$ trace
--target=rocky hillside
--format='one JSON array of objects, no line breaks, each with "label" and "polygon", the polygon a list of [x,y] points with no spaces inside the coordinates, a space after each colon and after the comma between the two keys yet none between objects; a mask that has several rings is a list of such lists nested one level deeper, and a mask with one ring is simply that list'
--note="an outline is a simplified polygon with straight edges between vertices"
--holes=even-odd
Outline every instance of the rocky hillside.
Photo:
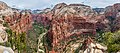
[{"label": "rocky hillside", "polygon": [[[50,47],[57,52],[63,52],[62,48],[63,49],[67,48],[67,46],[66,46],[68,42],[72,42],[70,41],[75,39],[70,37],[78,36],[78,40],[75,41],[79,41],[79,37],[80,39],[81,37],[81,35],[89,35],[91,34],[93,38],[95,36],[97,32],[110,32],[108,31],[113,32],[118,31],[120,27],[119,26],[119,10],[120,5],[119,3],[112,5],[114,6],[109,6],[105,8],[99,8],[93,9],[89,6],[82,4],[70,4],[68,5],[64,3],[60,3],[56,5],[55,6],[52,10],[50,10],[45,12],[44,10],[43,12],[39,14],[41,15],[45,15],[43,16],[39,16],[37,17],[42,18],[40,20],[44,19],[51,22],[50,23],[49,25],[45,20],[45,23],[39,22],[41,23],[46,25],[46,24],[50,26],[49,29],[49,30],[46,37],[47,37],[47,41],[50,42],[46,46]],[[75,49],[74,49],[72,50],[77,50]],[[37,21],[39,21],[38,19]],[[77,44],[76,42],[75,44]],[[78,44],[80,44],[79,42]],[[73,46],[72,48],[74,48]],[[63,44],[65,45],[62,45]],[[61,48],[61,51],[60,49]]]},{"label": "rocky hillside", "polygon": [[13,32],[21,33],[22,32],[27,32],[32,26],[32,14],[31,16],[30,12],[26,11],[22,11],[18,13],[16,12],[15,11],[13,15],[5,16],[4,19],[7,24],[8,22],[8,26],[9,26],[12,31],[13,29]]},{"label": "rocky hillside", "polygon": [[[7,52],[13,53],[13,49],[15,53],[21,52],[20,49],[18,48],[23,48],[21,49],[23,52],[22,53],[26,51],[25,48],[26,50],[25,46],[26,48],[25,44],[26,46],[26,40],[28,40],[24,37],[26,37],[26,32],[32,28],[32,16],[30,12],[26,10],[19,11],[19,9],[12,8],[10,7],[5,3],[1,1],[0,2],[0,45],[1,45],[0,49],[0,53],[3,52],[1,53],[5,52],[2,50],[6,49]],[[7,46],[9,47],[4,47]],[[9,48],[10,47],[12,48]]]},{"label": "rocky hillside", "polygon": [[[47,25],[51,26],[49,28],[49,30],[46,36],[47,39],[46,40],[48,43],[45,45],[49,48],[51,48],[57,52],[61,52],[65,51],[62,49],[68,50],[67,52],[73,52],[68,49],[71,47],[72,47],[74,51],[75,50],[76,50],[79,44],[82,44],[78,41],[83,41],[83,40],[79,38],[81,38],[85,39],[81,36],[79,35],[90,35],[88,34],[95,35],[96,33],[96,24],[100,18],[96,18],[98,15],[98,13],[93,10],[92,9],[91,7],[83,4],[70,4],[68,5],[64,3],[62,3],[55,5],[55,7],[51,10],[45,10],[39,14],[43,16],[37,16],[39,17],[35,18],[37,22],[41,21],[40,23],[44,24],[42,25]],[[72,44],[70,43],[74,40],[78,42],[74,42],[71,46],[67,46],[67,45]],[[76,44],[76,45],[74,48],[73,45]],[[47,50],[51,50],[51,49],[47,49]],[[42,22],[43,21],[45,22]]]},{"label": "rocky hillside", "polygon": [[21,11],[21,12],[17,9],[9,7],[7,4],[1,1],[0,2],[0,15],[1,19],[4,19],[4,23],[2,23],[7,25],[8,23],[8,26],[6,26],[11,28],[9,29],[11,29],[15,32],[21,33],[19,32],[26,32],[31,26],[32,28],[32,16],[29,11],[25,10]]},{"label": "rocky hillside", "polygon": [[14,11],[15,12],[19,12],[17,11],[19,10],[13,9],[10,7],[5,3],[1,1],[0,2],[0,14],[1,16],[8,15],[12,15]]},{"label": "rocky hillside", "polygon": [[120,21],[119,21],[118,21],[120,17],[120,3],[117,3],[112,6],[109,6],[104,9],[106,10],[104,16],[105,14],[105,17],[109,20],[110,26],[111,29],[109,29],[113,32],[119,30],[120,29],[119,25],[120,26],[119,22],[120,22]]},{"label": "rocky hillside", "polygon": [[[37,10],[32,13],[28,10],[24,10],[20,11],[17,9],[12,8],[10,7],[5,3],[1,1],[0,2],[0,39],[1,43],[6,42],[8,34],[11,35],[10,38],[8,38],[13,45],[12,49],[21,49],[18,47],[22,47],[19,45],[22,45],[24,49],[27,49],[22,51],[26,53],[28,49],[28,53],[40,52],[53,53],[57,52],[60,53],[71,53],[90,52],[86,50],[89,50],[90,48],[91,51],[96,50],[96,52],[100,51],[101,52],[106,52],[107,48],[100,45],[101,44],[97,44],[93,43],[97,41],[94,40],[99,36],[99,33],[111,32],[115,32],[119,30],[120,30],[120,20],[119,22],[120,16],[120,3],[117,3],[111,6],[108,6],[104,8],[93,8],[87,5],[81,4],[70,4],[60,3],[55,5],[53,9],[48,8],[41,10]],[[7,28],[11,29],[11,31],[6,31],[10,33],[7,34],[5,30]],[[12,43],[20,43],[18,45]],[[24,45],[28,45],[26,47],[29,49],[24,48],[26,46]],[[13,37],[14,39],[14,40],[12,39]],[[91,50],[92,47],[93,50]],[[27,33],[27,37],[26,35]],[[27,43],[26,41],[27,39]],[[23,33],[24,32],[26,33]],[[24,34],[21,34],[22,33]],[[17,36],[18,35],[20,36]],[[93,45],[95,46],[92,46]],[[29,48],[28,47],[29,45]]]},{"label": "rocky hillside", "polygon": [[[57,4],[53,9],[53,18],[51,22],[49,34],[48,36],[54,36],[50,38],[54,38],[50,40],[51,44],[53,48],[59,48],[57,49],[55,50],[57,50],[60,48],[64,49],[65,47],[66,49],[65,42],[66,44],[70,41],[72,41],[69,39],[75,39],[70,37],[74,36],[78,36],[80,39],[80,35],[90,34],[93,35],[91,34],[95,35],[96,29],[95,30],[96,26],[95,27],[96,20],[94,19],[97,14],[89,7],[91,6],[87,6],[82,4],[72,4],[68,5],[64,3],[59,3],[61,4]],[[62,45],[61,41],[63,41],[64,39],[64,45]],[[61,47],[64,46],[63,48]],[[63,51],[62,49],[61,52]],[[60,53],[60,50],[59,51]]]}]

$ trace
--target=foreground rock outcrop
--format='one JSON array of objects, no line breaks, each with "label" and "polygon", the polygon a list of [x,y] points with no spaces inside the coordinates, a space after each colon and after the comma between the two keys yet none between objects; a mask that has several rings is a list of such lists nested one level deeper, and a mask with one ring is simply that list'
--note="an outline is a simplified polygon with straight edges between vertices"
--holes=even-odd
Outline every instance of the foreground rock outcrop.
[{"label": "foreground rock outcrop", "polygon": [[0,53],[14,53],[14,51],[9,47],[0,46]]},{"label": "foreground rock outcrop", "polygon": [[[2,17],[3,15],[8,15],[11,12],[11,10],[7,10],[10,9],[7,5],[7,4],[1,1],[0,1],[0,43],[3,43],[7,41],[8,38],[8,36],[7,34],[6,31],[5,31],[6,27],[3,25],[4,21]],[[7,14],[8,13],[8,14]]]},{"label": "foreground rock outcrop", "polygon": [[1,17],[0,19],[0,43],[3,43],[7,41],[8,37],[8,36],[5,30],[7,28],[3,26],[4,21]]},{"label": "foreground rock outcrop", "polygon": [[83,44],[84,47],[81,48],[85,49],[84,52],[85,53],[105,53],[107,49],[107,47],[101,45],[101,44],[93,42],[93,41],[89,36],[88,39],[85,40]]}]

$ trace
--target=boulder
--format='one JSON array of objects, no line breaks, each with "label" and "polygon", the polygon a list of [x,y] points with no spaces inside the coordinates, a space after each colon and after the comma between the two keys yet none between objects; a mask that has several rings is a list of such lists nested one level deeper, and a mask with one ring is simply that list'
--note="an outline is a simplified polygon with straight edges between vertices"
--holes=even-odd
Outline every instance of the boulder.
[{"label": "boulder", "polygon": [[8,40],[8,36],[6,32],[5,31],[1,31],[0,29],[0,43],[3,43],[7,41]]},{"label": "boulder", "polygon": [[14,52],[10,47],[0,46],[0,53],[14,53]]}]

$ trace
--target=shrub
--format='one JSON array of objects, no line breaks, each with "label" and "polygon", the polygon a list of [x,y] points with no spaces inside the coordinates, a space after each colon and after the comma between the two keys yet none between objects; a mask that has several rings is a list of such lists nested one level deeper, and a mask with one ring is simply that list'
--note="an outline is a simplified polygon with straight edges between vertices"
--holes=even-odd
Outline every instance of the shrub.
[{"label": "shrub", "polygon": [[102,37],[103,35],[103,39],[102,40],[105,45],[107,45],[108,49],[108,51],[109,53],[114,52],[116,52],[120,50],[120,31],[113,33],[109,32],[103,33]]}]

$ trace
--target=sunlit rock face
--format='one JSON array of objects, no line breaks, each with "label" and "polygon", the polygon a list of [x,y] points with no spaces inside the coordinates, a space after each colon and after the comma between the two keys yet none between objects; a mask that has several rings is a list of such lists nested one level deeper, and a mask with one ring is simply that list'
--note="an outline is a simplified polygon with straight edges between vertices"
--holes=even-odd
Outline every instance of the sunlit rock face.
[{"label": "sunlit rock face", "polygon": [[[0,2],[0,29],[1,31],[5,31],[5,28],[7,28],[2,25],[5,23],[5,22],[3,18],[5,18],[5,16],[9,16],[14,14],[14,12],[17,12],[18,14],[18,10],[16,9],[11,8],[5,3],[1,1]],[[7,32],[5,32],[5,33],[6,33]]]},{"label": "sunlit rock face", "polygon": [[[48,9],[48,8],[43,10],[41,13],[36,15],[36,13],[33,17],[33,20],[35,20],[39,23],[43,24],[45,26],[51,26],[48,28],[50,28],[48,32],[46,38],[47,36],[47,42],[48,40],[50,44],[48,45],[51,46],[54,51],[56,47],[57,49],[55,50],[62,48],[62,49],[67,47],[64,46],[65,44],[61,46],[61,41],[66,42],[72,39],[71,37],[74,36],[80,37],[80,36],[85,34],[86,36],[86,34],[91,35],[89,34],[95,35],[97,30],[97,32],[99,31],[106,32],[111,31],[113,32],[119,30],[120,26],[119,27],[120,22],[119,24],[120,12],[120,5],[119,3],[115,4],[112,6],[108,6],[105,8],[99,8],[93,9],[89,6],[81,4],[70,4],[68,5],[64,3],[60,3],[56,5],[55,6],[53,9]],[[59,50],[58,52],[60,52]]]},{"label": "sunlit rock face", "polygon": [[91,7],[86,5],[80,4],[72,4],[68,5],[64,3],[59,3],[61,4],[57,4],[53,9],[54,14],[55,16],[62,15],[66,13],[70,13],[68,14],[72,15],[72,12],[74,16],[77,16],[86,18],[87,16],[88,21],[90,19],[94,19],[94,17],[95,17],[97,13],[91,9]]},{"label": "sunlit rock face", "polygon": [[1,1],[0,2],[0,16],[9,15],[13,15],[14,12],[18,12],[18,10],[17,9],[13,9],[10,7],[5,3]]},{"label": "sunlit rock face", "polygon": [[[72,4],[68,5],[64,3],[60,3],[60,4],[55,5],[55,7],[50,11],[39,15],[46,15],[42,17],[43,16],[39,16],[43,18],[42,19],[44,18],[50,21],[50,25],[49,23],[50,28],[48,33],[47,35],[48,39],[51,44],[48,46],[54,47],[52,48],[57,48],[59,47],[61,43],[60,43],[61,41],[66,42],[69,40],[71,40],[71,38],[69,37],[74,36],[78,36],[86,34],[90,34],[95,35],[96,31],[101,31],[106,32],[111,31],[113,32],[119,30],[120,27],[119,26],[120,5],[119,3],[112,5],[114,6],[109,6],[105,8],[97,9],[93,9],[89,6],[81,4]],[[63,48],[65,48],[64,46]]]},{"label": "sunlit rock face", "polygon": [[7,22],[11,30],[13,30],[15,32],[19,33],[23,32],[27,32],[32,26],[32,14],[31,16],[30,12],[26,11],[21,11],[20,13],[14,12],[14,14],[13,15],[5,16],[4,18],[5,22]]},{"label": "sunlit rock face", "polygon": [[21,11],[21,12],[17,9],[9,7],[7,4],[1,1],[0,2],[0,15],[1,19],[5,19],[3,21],[3,23],[8,23],[8,27],[9,26],[12,31],[13,29],[13,31],[18,33],[25,32],[30,29],[28,28],[31,28],[32,26],[32,15],[30,14],[31,13],[25,10]]},{"label": "sunlit rock face", "polygon": [[7,9],[8,7],[9,6],[5,3],[1,1],[0,2],[0,10]]},{"label": "sunlit rock face", "polygon": [[72,36],[82,37],[79,35],[85,35],[89,34],[94,35],[96,34],[96,25],[97,19],[94,19],[97,17],[97,13],[96,12],[92,10],[90,6],[88,6],[81,4],[72,4],[68,5],[64,3],[62,3],[55,5],[55,6],[52,10],[51,12],[52,14],[53,12],[51,21],[50,25],[50,29],[47,36],[50,43],[49,47],[50,46],[53,47],[54,50],[57,50],[57,52],[61,52],[64,50],[61,50],[65,48],[68,46],[64,46],[67,44],[62,45],[62,41],[64,44],[66,41],[66,43],[70,41],[71,39],[72,41]]},{"label": "sunlit rock face", "polygon": [[83,53],[106,53],[107,47],[102,45],[98,43],[95,43],[91,38],[87,38],[83,43],[83,44],[82,48],[85,49]]}]

